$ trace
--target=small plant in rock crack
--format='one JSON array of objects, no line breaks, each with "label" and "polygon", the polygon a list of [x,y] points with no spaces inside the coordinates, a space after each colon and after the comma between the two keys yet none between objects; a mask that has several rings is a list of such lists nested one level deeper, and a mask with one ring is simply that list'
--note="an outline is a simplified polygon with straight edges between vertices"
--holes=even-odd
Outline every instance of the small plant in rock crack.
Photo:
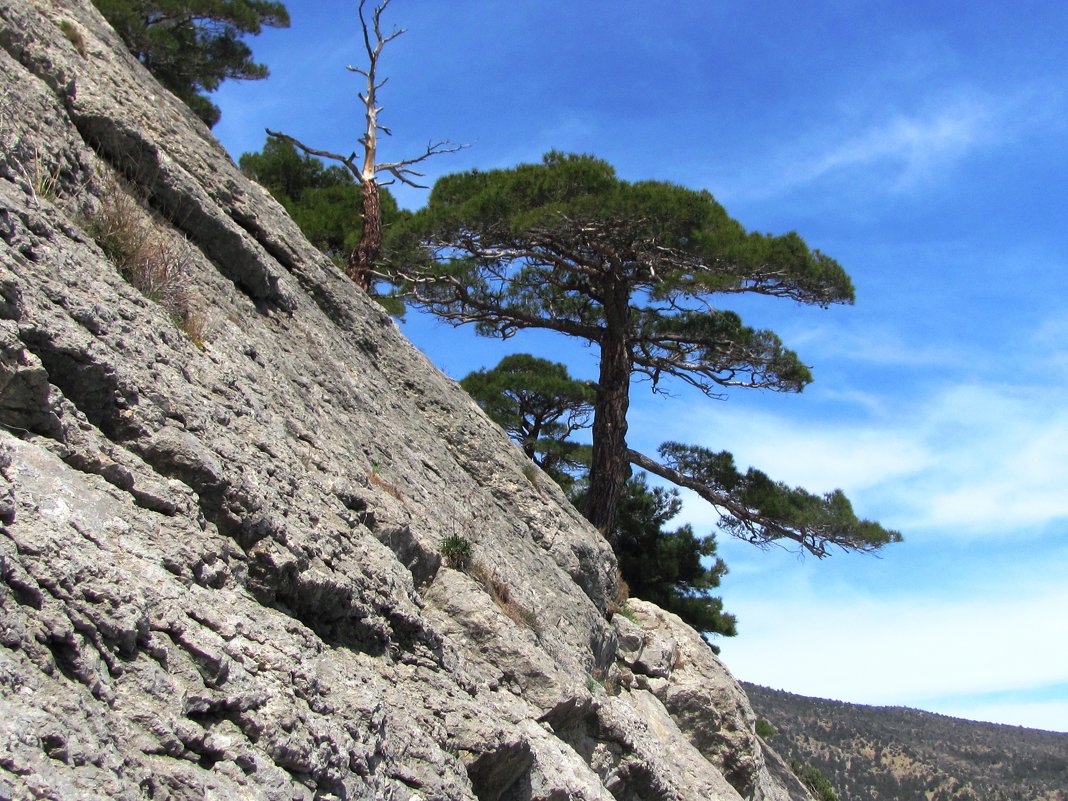
[{"label": "small plant in rock crack", "polygon": [[395,485],[384,478],[381,473],[381,467],[376,461],[368,474],[368,481],[372,484],[384,490],[399,501],[406,506],[408,505],[401,490]]},{"label": "small plant in rock crack", "polygon": [[24,137],[25,131],[14,130],[13,122],[19,114],[17,102],[10,92],[4,92],[0,97],[0,151],[3,155],[1,160],[7,163],[14,173],[24,181],[34,203],[39,206],[42,199],[53,203],[59,200],[63,189],[61,180],[64,168],[62,154],[50,154],[43,151],[39,145],[31,145]]},{"label": "small plant in rock crack", "polygon": [[481,583],[493,601],[506,616],[514,622],[524,626],[540,637],[541,630],[537,614],[534,610],[522,605],[513,594],[510,586],[482,561],[474,561],[469,570],[469,574]]},{"label": "small plant in rock crack", "polygon": [[59,20],[56,24],[59,29],[72,44],[78,52],[83,58],[87,58],[88,54],[87,46],[83,35],[76,25],[68,20]]},{"label": "small plant in rock crack", "polygon": [[441,554],[448,566],[454,569],[465,570],[472,564],[474,548],[473,544],[465,537],[459,534],[453,534],[444,538],[440,547]]},{"label": "small plant in rock crack", "polygon": [[45,159],[39,148],[35,147],[34,153],[29,162],[23,169],[24,176],[30,185],[34,200],[38,205],[41,199],[51,202],[58,200],[60,195],[60,181],[62,169],[62,162],[50,166],[45,163]]},{"label": "small plant in rock crack", "polygon": [[167,310],[175,323],[197,346],[203,349],[208,325],[202,313],[196,307],[192,285],[192,246],[180,238],[168,239],[143,203],[133,195],[133,190],[112,174],[103,172],[98,183],[98,204],[80,220],[83,227],[127,281],[147,298],[157,303]]}]

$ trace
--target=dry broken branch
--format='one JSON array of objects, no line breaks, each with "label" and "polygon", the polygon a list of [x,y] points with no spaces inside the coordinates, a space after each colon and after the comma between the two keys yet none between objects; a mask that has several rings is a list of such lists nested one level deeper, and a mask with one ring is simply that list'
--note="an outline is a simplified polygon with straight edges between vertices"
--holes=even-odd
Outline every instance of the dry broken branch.
[{"label": "dry broken branch", "polygon": [[[385,46],[405,32],[404,28],[396,28],[388,34],[383,34],[381,19],[391,0],[383,0],[375,8],[369,21],[365,13],[366,0],[360,0],[358,11],[368,63],[366,68],[350,66],[346,69],[365,77],[367,86],[358,95],[365,108],[365,129],[357,140],[363,148],[362,163],[358,164],[355,151],[349,156],[309,147],[288,134],[268,130],[268,135],[286,142],[308,155],[335,161],[343,165],[361,186],[363,205],[363,225],[356,249],[349,255],[347,269],[349,276],[365,290],[369,290],[382,243],[382,220],[380,188],[395,182],[422,189],[429,188],[413,179],[425,177],[423,173],[411,168],[436,155],[455,152],[466,147],[446,141],[430,142],[423,153],[414,157],[391,162],[377,162],[378,132],[391,135],[390,129],[381,125],[378,120],[382,108],[378,103],[378,92],[388,81],[377,77],[380,56]],[[377,176],[386,172],[393,177],[381,182]]]}]

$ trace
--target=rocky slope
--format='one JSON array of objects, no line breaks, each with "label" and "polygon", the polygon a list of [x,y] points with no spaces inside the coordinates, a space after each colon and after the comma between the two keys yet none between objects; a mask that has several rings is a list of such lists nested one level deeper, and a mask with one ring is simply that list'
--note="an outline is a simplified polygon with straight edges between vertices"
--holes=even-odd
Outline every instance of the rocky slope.
[{"label": "rocky slope", "polygon": [[[752,730],[754,716],[745,695],[700,638],[674,617],[638,600],[613,617],[616,565],[608,546],[455,384],[435,370],[385,315],[310,245],[265,191],[244,179],[206,129],[138,65],[87,1],[0,0],[0,681],[0,798],[99,799],[807,799],[807,795]],[[459,571],[442,562],[441,542],[455,534],[474,543],[475,565]]]}]

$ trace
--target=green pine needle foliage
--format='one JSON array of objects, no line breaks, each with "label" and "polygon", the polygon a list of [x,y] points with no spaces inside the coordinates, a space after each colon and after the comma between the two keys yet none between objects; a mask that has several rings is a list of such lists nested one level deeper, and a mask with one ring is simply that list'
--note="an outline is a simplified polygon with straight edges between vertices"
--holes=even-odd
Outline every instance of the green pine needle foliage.
[{"label": "green pine needle foliage", "polygon": [[241,37],[259,34],[264,27],[289,27],[290,21],[284,3],[267,0],[92,0],[136,58],[167,88],[180,98],[210,127],[219,120],[221,112],[206,96],[227,79],[257,80],[268,77],[268,67],[253,61],[251,50]]},{"label": "green pine needle foliage", "polygon": [[724,611],[722,599],[712,594],[728,571],[725,563],[717,555],[717,543],[713,533],[699,538],[689,524],[670,531],[666,525],[682,511],[678,490],[648,486],[643,473],[629,481],[616,521],[616,548],[620,571],[632,596],[642,598],[678,615],[695,629],[705,634],[737,635],[737,622],[735,616]]},{"label": "green pine needle foliage", "polygon": [[833,545],[847,550],[869,552],[902,540],[900,532],[887,529],[874,522],[857,518],[850,502],[841,489],[820,495],[773,480],[763,472],[753,468],[740,473],[730,452],[715,452],[703,447],[667,442],[658,450],[667,464],[722,498],[720,527],[732,535],[759,545],[765,545],[784,538],[798,542],[816,556],[826,556],[828,547]]}]

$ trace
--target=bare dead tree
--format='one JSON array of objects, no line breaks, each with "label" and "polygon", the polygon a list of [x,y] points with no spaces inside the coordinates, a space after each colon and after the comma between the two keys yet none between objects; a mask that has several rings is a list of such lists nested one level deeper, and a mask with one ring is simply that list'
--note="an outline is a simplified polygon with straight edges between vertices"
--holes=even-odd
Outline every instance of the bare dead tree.
[{"label": "bare dead tree", "polygon": [[[364,13],[367,0],[360,0],[358,11],[368,63],[366,68],[347,66],[348,70],[365,77],[366,89],[357,94],[365,108],[365,129],[358,140],[363,149],[362,163],[355,151],[347,156],[310,147],[289,135],[267,129],[268,135],[288,143],[308,155],[335,161],[343,165],[361,186],[363,205],[363,225],[358,245],[348,258],[347,269],[349,276],[366,291],[370,289],[372,272],[381,250],[382,238],[382,217],[379,188],[398,182],[423,190],[428,187],[416,181],[425,175],[414,168],[432,156],[455,152],[466,147],[446,140],[428,143],[424,152],[414,157],[391,162],[378,162],[378,133],[392,135],[391,130],[378,122],[382,108],[378,103],[378,94],[389,78],[378,78],[379,59],[385,46],[407,31],[396,27],[388,34],[382,33],[381,16],[392,0],[383,0],[374,10],[369,21]],[[378,177],[384,174],[388,176],[384,181]]]}]

